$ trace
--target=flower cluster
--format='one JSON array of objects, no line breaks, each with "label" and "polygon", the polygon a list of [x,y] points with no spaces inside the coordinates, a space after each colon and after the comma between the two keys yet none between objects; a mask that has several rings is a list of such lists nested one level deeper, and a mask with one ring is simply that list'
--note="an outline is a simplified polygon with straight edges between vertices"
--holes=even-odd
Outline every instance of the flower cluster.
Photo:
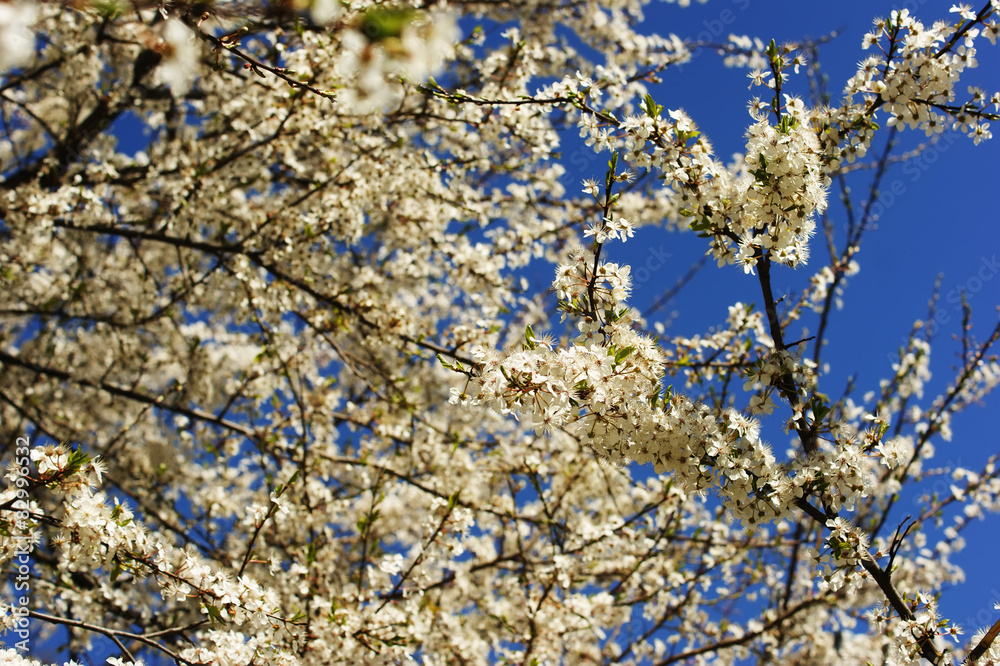
[{"label": "flower cluster", "polygon": [[594,237],[596,243],[604,243],[609,240],[620,239],[624,242],[634,235],[634,230],[631,222],[626,218],[616,214],[613,214],[597,223],[589,226],[583,235],[586,237]]},{"label": "flower cluster", "polygon": [[[829,187],[868,178],[866,154],[883,121],[952,122],[984,142],[997,96],[974,86],[959,100],[982,37],[996,40],[995,2],[928,29],[894,15],[837,101],[799,101],[791,79],[816,46],[733,37],[717,51],[758,85],[740,154],[721,161],[691,115],[655,104],[650,88],[699,51],[725,40],[716,21],[699,37],[647,34],[643,2],[531,0],[444,6],[331,0],[176,2],[0,2],[0,200],[0,426],[8,486],[0,490],[0,561],[8,572],[0,629],[22,631],[26,609],[39,647],[64,643],[80,653],[115,650],[108,663],[328,664],[333,663],[648,663],[664,661],[855,663],[935,655],[942,631],[925,621],[926,601],[963,577],[950,555],[962,549],[970,523],[1000,509],[1000,471],[994,459],[972,469],[929,468],[935,445],[951,436],[951,419],[1000,384],[1000,365],[991,355],[1000,330],[976,342],[962,327],[962,361],[947,389],[932,396],[929,322],[914,330],[882,385],[866,371],[846,387],[826,365],[846,276],[855,274],[865,223],[830,223],[813,277],[794,292],[775,263],[802,266]],[[731,275],[745,293],[701,292],[702,311],[720,319],[706,329],[659,314],[674,292],[701,278],[653,247],[644,265],[626,266],[612,241],[635,243],[654,225],[706,239],[695,252],[758,274],[755,281]],[[895,536],[898,498],[927,492]],[[612,153],[604,181],[589,180],[594,151]],[[558,265],[553,286],[535,283],[539,261]]]},{"label": "flower cluster", "polygon": [[827,567],[827,573],[821,585],[832,592],[836,592],[846,586],[848,593],[856,592],[863,582],[857,570],[857,566],[861,560],[870,557],[868,552],[869,544],[868,536],[860,529],[842,518],[838,517],[827,521],[826,526],[829,530],[826,540],[830,555],[833,559],[847,564],[848,566]]},{"label": "flower cluster", "polygon": [[808,260],[808,242],[815,230],[815,219],[826,207],[826,178],[823,168],[823,150],[812,125],[812,114],[798,98],[785,96],[785,111],[779,124],[773,127],[763,115],[756,114],[756,122],[748,129],[745,161],[731,170],[714,160],[711,146],[700,134],[692,121],[682,110],[670,111],[668,121],[650,99],[646,103],[646,114],[627,117],[619,126],[625,136],[626,160],[637,167],[654,169],[663,173],[668,184],[677,191],[682,213],[690,218],[690,228],[711,236],[711,252],[721,265],[737,263],[750,273],[764,252],[776,261],[794,267]]},{"label": "flower cluster", "polygon": [[[177,548],[146,530],[128,506],[93,487],[100,483],[102,465],[64,447],[34,447],[29,454],[39,477],[49,479],[51,488],[63,496],[58,517],[46,520],[57,527],[51,542],[55,547],[60,569],[67,574],[93,575],[112,570],[116,577],[125,574],[134,581],[149,575],[156,581],[163,599],[186,603],[192,596],[200,600],[201,612],[221,622],[271,630],[281,624],[279,600],[274,594],[246,575],[235,580],[197,555]],[[275,655],[265,642],[256,639],[249,643],[240,638],[240,649],[252,656]],[[192,660],[215,653],[193,646],[185,651]],[[35,503],[30,509],[36,523],[45,512]],[[11,485],[6,494],[18,485],[18,476],[8,476]],[[9,560],[14,556],[14,550],[3,548],[4,557]]]},{"label": "flower cluster", "polygon": [[[838,310],[843,308],[843,292],[846,286],[846,278],[857,274],[860,270],[860,265],[856,260],[850,259],[844,264],[833,266],[825,266],[810,278],[811,286],[809,293],[810,305],[816,313],[821,313],[826,307],[826,302],[832,298]],[[856,250],[852,249],[849,254],[854,255]]]},{"label": "flower cluster", "polygon": [[[539,340],[529,328],[523,348],[501,354],[487,349],[478,350],[479,368],[463,392],[453,391],[453,400],[490,407],[500,413],[527,416],[537,433],[566,430],[612,463],[652,463],[658,474],[668,470],[683,487],[699,489],[716,486],[727,507],[738,518],[750,524],[775,520],[786,514],[803,494],[822,488],[828,507],[852,509],[859,498],[867,496],[871,482],[871,471],[858,445],[843,441],[806,459],[796,459],[790,466],[779,464],[768,445],[761,440],[758,423],[729,408],[718,412],[679,395],[660,392],[664,358],[652,341],[631,329],[634,317],[623,301],[628,291],[628,272],[613,264],[596,263],[591,253],[580,249],[573,256],[574,261],[559,267],[554,284],[564,315],[576,318],[579,335],[568,349],[558,348],[547,338]],[[810,384],[808,366],[796,362],[784,351],[759,362],[751,369],[747,388],[765,389],[751,400],[751,410],[768,414],[773,408],[770,391],[793,379],[802,387]],[[801,420],[802,405],[795,406]]]},{"label": "flower cluster", "polygon": [[[888,56],[884,65],[877,57],[863,63],[851,85],[874,96],[889,114],[888,124],[923,130],[928,136],[942,132],[948,127],[948,115],[941,111],[952,105],[956,98],[955,86],[965,69],[977,67],[975,41],[981,29],[973,27],[977,20],[974,13],[964,12],[958,25],[941,20],[927,27],[905,9],[891,12],[888,19],[875,21],[875,28],[864,37],[863,44],[865,48],[877,47]],[[987,102],[984,94],[973,92],[971,99],[955,108],[953,127],[962,129],[979,144],[987,132],[983,112],[991,103],[1000,111],[1000,99],[995,96]],[[992,43],[996,37],[996,20],[983,27],[983,33]]]},{"label": "flower cluster", "polygon": [[[995,666],[1000,663],[1000,643],[994,639],[989,643],[978,663],[984,666]],[[983,628],[976,631],[972,636],[971,645],[982,645],[990,629]],[[1000,610],[1000,602],[993,605],[995,610]]]},{"label": "flower cluster", "polygon": [[361,17],[359,26],[341,33],[341,54],[337,62],[337,69],[348,83],[338,96],[338,100],[348,113],[359,114],[372,113],[399,99],[403,91],[396,82],[399,78],[418,83],[439,71],[458,40],[458,30],[455,16],[449,11],[434,11],[424,15],[416,15],[407,9],[372,9]]},{"label": "flower cluster", "polygon": [[766,251],[775,261],[793,267],[806,263],[809,255],[809,241],[815,230],[815,217],[826,209],[826,192],[821,164],[820,146],[815,134],[809,126],[803,103],[795,98],[786,98],[786,114],[778,127],[771,126],[764,117],[749,128],[746,149],[747,190],[736,215],[730,219],[729,230],[739,237],[739,250],[734,260],[748,272],[752,272],[758,258]]},{"label": "flower cluster", "polygon": [[892,369],[896,376],[891,380],[882,380],[882,386],[884,390],[891,383],[898,387],[899,397],[904,399],[912,396],[919,398],[923,396],[923,390],[925,383],[931,379],[930,360],[930,346],[927,341],[919,338],[913,338],[910,342],[909,348],[903,351],[898,362],[892,364]]},{"label": "flower cluster", "polygon": [[936,598],[923,592],[916,592],[910,604],[915,610],[910,618],[891,619],[891,611],[883,607],[874,609],[870,615],[871,620],[880,628],[885,629],[891,641],[886,650],[886,663],[895,666],[902,666],[919,662],[924,647],[921,643],[926,640],[933,640],[939,636],[949,636],[957,641],[957,636],[962,633],[960,628],[941,619]]},{"label": "flower cluster", "polygon": [[194,78],[198,70],[200,53],[196,35],[178,19],[169,19],[162,28],[162,41],[155,47],[162,53],[163,59],[156,71],[158,79],[168,86],[174,97],[183,97],[190,89]]},{"label": "flower cluster", "polygon": [[37,10],[32,2],[17,1],[0,3],[0,72],[23,65],[30,61],[33,56],[35,36],[34,26],[37,16]]}]

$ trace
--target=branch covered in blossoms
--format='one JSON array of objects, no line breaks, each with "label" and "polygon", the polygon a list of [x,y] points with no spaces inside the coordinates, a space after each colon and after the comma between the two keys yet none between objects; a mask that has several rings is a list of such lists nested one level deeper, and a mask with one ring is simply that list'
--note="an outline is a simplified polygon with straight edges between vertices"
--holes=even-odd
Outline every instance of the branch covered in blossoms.
[{"label": "branch covered in blossoms", "polygon": [[[651,14],[688,10],[623,1],[386,3],[297,0],[285,2],[32,2],[0,2],[0,448],[7,486],[0,493],[0,561],[6,575],[0,618],[9,663],[211,664],[651,664],[723,662],[937,664],[998,660],[997,626],[965,627],[946,617],[970,525],[1000,510],[998,459],[971,446],[959,424],[1000,383],[999,324],[977,338],[969,298],[959,302],[953,373],[941,380],[938,298],[893,352],[881,378],[838,379],[829,361],[873,324],[848,320],[839,307],[866,278],[864,249],[889,170],[934,143],[905,147],[912,129],[933,139],[950,128],[970,137],[969,150],[990,139],[1000,100],[974,68],[998,36],[996,1],[927,23],[902,10],[874,22],[857,69],[833,96],[819,64],[839,38],[787,43],[741,35],[651,34]],[[738,154],[725,162],[668,84],[709,62],[713,51],[725,66],[747,69],[750,91]],[[692,288],[712,327],[667,310]],[[946,442],[949,463],[933,457]]]}]

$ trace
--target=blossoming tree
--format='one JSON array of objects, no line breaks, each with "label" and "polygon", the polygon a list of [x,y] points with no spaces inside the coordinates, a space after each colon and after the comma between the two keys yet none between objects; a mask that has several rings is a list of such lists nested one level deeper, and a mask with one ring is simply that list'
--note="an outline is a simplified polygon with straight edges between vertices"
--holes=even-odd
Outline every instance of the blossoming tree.
[{"label": "blossoming tree", "polygon": [[[644,32],[642,2],[468,2],[435,5],[357,1],[32,3],[0,1],[0,185],[5,213],[0,224],[0,444],[7,467],[0,503],[0,558],[7,578],[0,617],[11,665],[45,656],[154,664],[801,663],[995,663],[999,625],[961,628],[939,613],[939,594],[963,573],[950,559],[969,520],[1000,507],[996,459],[948,470],[951,492],[930,497],[909,518],[896,507],[902,493],[920,492],[936,442],[949,439],[951,418],[997,385],[1000,367],[990,352],[1000,328],[977,342],[962,323],[962,360],[944,392],[924,397],[932,348],[918,325],[883,382],[863,395],[831,386],[821,356],[847,278],[855,273],[870,216],[827,205],[832,198],[866,212],[878,187],[859,197],[843,187],[845,172],[867,165],[876,184],[892,159],[876,136],[957,128],[977,143],[989,138],[1000,97],[966,83],[981,43],[997,41],[999,1],[960,7],[932,24],[901,10],[873,23],[857,73],[828,96],[814,65],[817,43],[775,44],[736,35],[715,46]],[[613,253],[652,226],[698,236],[726,279],[757,284],[756,306],[730,302],[726,325],[693,338],[672,334],[630,307],[631,271]],[[724,164],[691,117],[655,92],[658,78],[700,50],[720,51],[729,66],[748,68],[752,87],[744,155]],[[560,157],[560,146],[578,132],[593,159],[581,173]],[[804,293],[778,293],[773,274],[793,270],[812,276]],[[120,145],[131,126],[147,133],[138,153]],[[533,292],[526,274],[555,275],[550,291]]]}]

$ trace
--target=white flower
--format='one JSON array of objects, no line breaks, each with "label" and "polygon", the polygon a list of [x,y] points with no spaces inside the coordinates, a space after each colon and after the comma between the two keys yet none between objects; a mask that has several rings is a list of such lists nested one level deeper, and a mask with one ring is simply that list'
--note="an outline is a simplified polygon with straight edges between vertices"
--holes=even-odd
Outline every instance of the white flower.
[{"label": "white flower", "polygon": [[384,572],[390,575],[397,575],[402,569],[403,558],[401,554],[392,554],[382,558],[379,564],[379,569]]},{"label": "white flower", "polygon": [[909,462],[913,452],[913,445],[912,438],[908,436],[900,436],[879,444],[875,447],[875,451],[880,457],[883,464],[887,467],[891,469],[898,467]]},{"label": "white flower", "polygon": [[977,125],[971,133],[973,138],[973,142],[976,146],[983,141],[988,140],[992,138],[992,134],[988,129],[990,125],[989,123],[982,123]]},{"label": "white flower", "polygon": [[327,25],[331,23],[341,16],[343,12],[343,8],[338,0],[313,0],[309,8],[312,19],[319,25]]},{"label": "white flower", "polygon": [[399,77],[414,82],[423,82],[427,77],[438,73],[451,55],[460,36],[456,16],[449,11],[436,11],[413,19],[404,27],[398,37],[387,37],[374,41],[354,29],[343,31],[337,70],[351,83],[339,95],[340,104],[352,114],[369,114],[375,112],[402,95],[402,88],[397,84]]},{"label": "white flower", "polygon": [[30,61],[34,53],[35,35],[33,25],[36,19],[37,10],[33,3],[23,2],[0,2],[0,72],[24,65]]},{"label": "white flower", "polygon": [[270,496],[270,502],[276,505],[281,515],[287,515],[289,511],[287,503],[278,495],[273,491],[271,491]]},{"label": "white flower", "polygon": [[606,241],[607,237],[607,229],[603,222],[592,222],[588,224],[583,237],[595,237],[596,243],[602,243]]},{"label": "white flower", "polygon": [[112,666],[144,666],[144,662],[140,660],[135,662],[131,661],[127,661],[117,657],[109,657],[106,662],[108,664]]},{"label": "white flower", "polygon": [[31,460],[35,462],[40,475],[45,475],[51,472],[58,472],[63,470],[69,463],[69,451],[61,444],[34,448],[30,453]]},{"label": "white flower", "polygon": [[753,69],[747,76],[751,79],[751,83],[748,89],[752,89],[753,86],[758,85],[767,85],[770,72],[757,69]]},{"label": "white flower", "polygon": [[954,5],[948,10],[952,13],[958,13],[963,19],[971,21],[975,20],[977,14],[972,10],[972,6],[968,4],[963,4],[959,5]]},{"label": "white flower", "polygon": [[179,20],[172,19],[167,21],[163,29],[163,42],[160,47],[164,57],[157,71],[160,82],[168,86],[175,97],[182,97],[189,91],[198,67],[199,53],[193,32]]}]

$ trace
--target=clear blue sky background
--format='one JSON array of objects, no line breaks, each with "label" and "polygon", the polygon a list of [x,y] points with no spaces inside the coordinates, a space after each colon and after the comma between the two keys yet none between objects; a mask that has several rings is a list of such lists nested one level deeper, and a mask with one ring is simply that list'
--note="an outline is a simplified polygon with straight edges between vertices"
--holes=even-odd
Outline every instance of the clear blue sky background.
[{"label": "clear blue sky background", "polygon": [[[864,239],[858,260],[862,271],[849,280],[842,310],[833,314],[824,355],[836,380],[823,386],[836,396],[849,376],[857,376],[856,401],[890,372],[888,356],[904,342],[916,318],[924,318],[937,276],[941,276],[942,325],[938,328],[931,363],[934,376],[921,404],[925,405],[948,385],[956,367],[961,314],[956,295],[964,289],[973,308],[974,334],[984,339],[996,324],[1000,299],[1000,235],[997,230],[997,202],[1000,191],[1000,123],[991,125],[997,139],[976,146],[964,135],[947,136],[911,165],[894,165],[883,181],[882,192],[904,192],[898,197],[883,196],[885,212]],[[864,54],[860,45],[874,18],[905,7],[927,24],[938,18],[955,19],[946,2],[898,3],[849,0],[830,3],[762,2],[758,0],[720,0],[686,8],[654,2],[646,7],[648,30],[721,43],[731,32],[786,42],[838,32],[838,37],[821,49],[821,62],[835,101]],[[768,92],[759,88],[749,91],[746,69],[724,69],[719,56],[705,51],[678,72],[667,72],[654,98],[667,109],[683,107],[707,135],[724,161],[744,148],[743,133],[751,121],[745,107],[752,96]],[[1000,538],[1000,517],[991,515],[966,529],[967,548],[953,558],[966,570],[967,582],[941,596],[942,613],[962,624],[967,634],[998,619],[992,604],[1000,599],[1000,575],[995,565]],[[695,334],[724,321],[727,306],[737,300],[761,302],[757,280],[734,268],[718,269],[706,267],[669,307],[677,316],[668,333]],[[641,309],[672,284],[706,250],[705,241],[690,235],[670,235],[644,228],[627,244],[609,243],[609,259],[641,266],[661,240],[673,255],[670,262],[636,290],[632,301]],[[926,468],[946,465],[980,469],[988,456],[1000,451],[1000,440],[994,419],[1000,395],[993,395],[984,407],[974,407],[954,420],[952,442],[935,441],[936,457]],[[973,82],[990,92],[1000,89],[1000,48],[982,40],[978,68],[967,73],[958,91],[961,96]],[[801,287],[819,261],[795,271],[778,266],[772,273],[776,296]],[[786,87],[786,92],[809,98],[805,70]],[[920,509],[911,497],[896,507],[895,523]],[[900,134],[902,151],[927,140],[921,131]],[[584,177],[601,177],[601,163],[593,164],[593,173],[568,174],[572,188]],[[831,214],[841,227],[846,224],[842,206],[831,200]],[[855,182],[856,206],[867,191],[867,179]],[[822,238],[815,238],[812,255],[818,260],[825,255]],[[884,131],[874,145],[881,150],[886,138]],[[802,322],[815,334],[816,319]],[[786,442],[774,440],[775,449],[782,450]]]},{"label": "clear blue sky background", "polygon": [[[961,311],[948,297],[964,287],[974,308],[975,333],[984,338],[996,323],[1000,292],[997,198],[1000,188],[1000,122],[991,127],[998,138],[978,146],[960,135],[943,141],[919,159],[920,168],[898,164],[889,171],[882,189],[900,191],[864,240],[860,255],[861,273],[849,280],[844,309],[833,314],[828,334],[831,343],[823,353],[836,380],[823,386],[836,396],[848,376],[857,375],[859,397],[890,372],[888,358],[907,336],[915,319],[924,318],[937,275],[942,277],[942,308],[948,317],[939,329],[931,367],[935,375],[922,404],[926,404],[950,381],[959,347],[950,337],[960,330]],[[835,99],[863,56],[860,42],[875,16],[885,16],[894,8],[907,7],[926,22],[947,17],[950,3],[843,0],[835,3],[767,2],[760,0],[718,0],[684,9],[654,0],[646,9],[648,32],[675,33],[685,39],[724,41],[730,32],[783,41],[839,33],[820,53]],[[744,148],[743,134],[750,121],[746,108],[751,97],[767,91],[749,90],[746,69],[725,69],[717,55],[705,51],[678,71],[667,71],[654,97],[667,109],[684,108],[709,138],[724,161]],[[994,564],[1000,540],[1000,517],[992,515],[965,531],[968,547],[954,558],[967,572],[967,582],[942,595],[942,613],[964,625],[967,634],[996,620],[993,602],[1000,599],[1000,577]],[[694,335],[725,321],[727,307],[737,300],[760,303],[758,280],[733,267],[718,269],[710,263],[667,309],[677,314],[668,334]],[[707,243],[691,234],[669,234],[653,228],[642,228],[628,244],[609,243],[606,258],[643,267],[652,248],[662,245],[673,256],[634,292],[633,303],[643,310],[703,256]],[[1000,439],[992,416],[1000,403],[998,394],[983,408],[970,409],[953,423],[953,442],[936,441],[936,464],[979,469],[988,456],[1000,450]],[[991,91],[1000,89],[1000,45],[991,48],[984,40],[978,70],[967,73],[967,81]],[[776,266],[772,274],[777,295],[801,288],[818,262],[796,271]],[[566,190],[576,193],[583,178],[602,178],[605,154],[578,173],[567,159]],[[118,129],[123,151],[132,152],[145,143],[134,122],[124,122]],[[785,91],[809,97],[805,73],[793,77]],[[903,133],[901,149],[905,150],[924,140],[923,133]],[[897,508],[896,522],[920,509],[910,499]],[[582,147],[575,133],[569,133],[562,149],[565,156]],[[550,266],[538,266],[538,285],[552,279]],[[831,215],[843,224],[842,207],[831,202]],[[822,258],[821,239],[816,239],[813,256]],[[814,334],[816,320],[803,322]],[[772,441],[779,452],[787,441]],[[866,191],[858,182],[858,197]],[[875,146],[884,146],[884,133]]]}]

